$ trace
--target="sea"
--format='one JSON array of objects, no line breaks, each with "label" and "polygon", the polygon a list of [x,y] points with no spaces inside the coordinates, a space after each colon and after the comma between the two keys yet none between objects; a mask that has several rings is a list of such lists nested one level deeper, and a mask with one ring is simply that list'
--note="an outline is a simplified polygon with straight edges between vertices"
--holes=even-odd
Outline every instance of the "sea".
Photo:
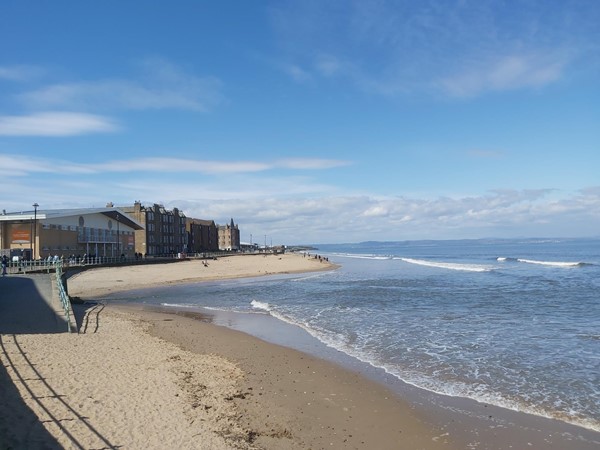
[{"label": "sea", "polygon": [[556,419],[600,432],[600,239],[488,239],[480,240],[376,242],[314,245],[305,257],[322,256],[341,266],[333,271],[184,285],[113,294],[112,300],[139,302],[174,308],[229,314],[220,324],[235,327],[232,316],[253,315],[269,316],[279,322],[299,327],[322,344],[413,386],[444,395],[468,398],[484,403]]}]

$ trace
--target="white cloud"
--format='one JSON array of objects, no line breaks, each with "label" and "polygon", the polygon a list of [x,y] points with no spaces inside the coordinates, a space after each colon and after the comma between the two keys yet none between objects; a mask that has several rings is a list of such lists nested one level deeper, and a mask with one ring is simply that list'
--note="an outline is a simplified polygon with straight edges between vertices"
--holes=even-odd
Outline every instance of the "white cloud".
[{"label": "white cloud", "polygon": [[43,72],[43,70],[39,68],[34,66],[22,65],[12,65],[10,66],[0,66],[0,80],[5,80],[18,82],[22,82],[31,80],[40,76]]},{"label": "white cloud", "polygon": [[[214,220],[223,223],[233,217],[247,236],[267,234],[282,243],[354,242],[368,240],[435,239],[532,236],[539,237],[560,237],[597,236],[600,217],[600,187],[591,187],[575,192],[563,192],[549,189],[529,190],[498,190],[481,195],[427,198],[416,196],[379,196],[340,194],[341,188],[325,184],[316,179],[303,176],[285,176],[279,173],[257,176],[250,172],[243,174],[225,174],[218,178],[184,176],[187,172],[157,175],[136,171],[115,177],[106,172],[88,173],[89,165],[57,164],[42,160],[26,160],[19,162],[19,157],[0,156],[0,172],[5,178],[6,172],[35,170],[38,175],[27,178],[14,177],[10,180],[11,196],[3,201],[2,209],[19,210],[35,201],[47,208],[104,206],[109,200],[118,205],[131,204],[135,198],[147,203],[157,202],[182,209],[188,216]],[[99,178],[104,183],[102,190],[96,189]]]},{"label": "white cloud", "polygon": [[488,1],[456,3],[423,0],[419,2],[380,0],[375,2],[325,2],[307,0],[302,2],[280,2],[271,8],[271,24],[276,35],[281,60],[291,67],[302,67],[302,79],[337,78],[351,83],[361,90],[390,97],[414,93],[436,93],[440,90],[453,97],[469,97],[492,91],[539,88],[560,80],[576,65],[588,71],[598,69],[586,62],[586,58],[596,60],[598,47],[590,43],[596,34],[597,10],[593,2],[575,5],[571,2],[564,2],[549,11],[545,2],[534,0],[516,12],[514,5]]},{"label": "white cloud", "polygon": [[117,160],[105,163],[87,165],[88,169],[98,172],[154,172],[163,173],[167,172],[182,173],[227,174],[265,171],[271,167],[267,164],[258,162],[246,161],[207,161],[172,158],[139,158],[141,159],[123,160]]},{"label": "white cloud", "polygon": [[65,136],[69,136],[93,133],[115,132],[118,128],[117,125],[111,120],[105,117],[91,114],[66,112],[43,112],[24,116],[0,116],[0,136],[48,136],[52,137]]},{"label": "white cloud", "polygon": [[394,197],[378,198],[366,196],[303,198],[279,198],[271,197],[250,202],[237,199],[203,201],[185,204],[186,212],[223,221],[232,216],[242,224],[242,232],[264,233],[276,236],[284,242],[290,243],[305,242],[354,242],[368,240],[439,239],[458,238],[536,236],[565,236],[564,230],[569,230],[569,237],[590,236],[598,233],[594,226],[600,216],[600,195],[586,197],[580,193],[566,195],[560,200],[547,199],[543,192],[507,191],[480,196],[451,199],[442,197],[429,199]]},{"label": "white cloud", "polygon": [[159,109],[174,109],[198,111],[208,111],[222,102],[221,81],[214,77],[200,77],[186,72],[169,62],[159,59],[151,59],[141,64],[143,72],[139,80],[111,79],[55,84],[22,94],[18,98],[30,108],[63,108],[87,110],[92,109],[125,109],[136,110]]},{"label": "white cloud", "polygon": [[293,169],[326,169],[347,166],[353,163],[349,161],[336,160],[328,159],[323,159],[315,158],[311,159],[307,158],[291,158],[278,161],[274,164],[279,167]]},{"label": "white cloud", "polygon": [[344,69],[344,64],[340,61],[338,57],[331,55],[320,55],[316,58],[315,65],[318,72],[324,76],[330,77],[340,73],[340,71]]},{"label": "white cloud", "polygon": [[309,81],[313,78],[310,72],[302,68],[296,64],[280,64],[279,67],[286,73],[295,81],[301,83]]},{"label": "white cloud", "polygon": [[462,72],[456,75],[442,79],[439,83],[442,89],[450,95],[460,97],[470,97],[488,91],[501,91],[525,88],[540,88],[560,79],[566,66],[566,59],[547,55],[542,56],[520,55],[511,55],[482,65],[468,68],[464,68]]},{"label": "white cloud", "polygon": [[368,209],[361,213],[361,216],[370,217],[381,217],[388,216],[389,212],[387,208],[384,206],[380,205],[376,205],[374,206],[370,206]]},{"label": "white cloud", "polygon": [[[345,166],[351,163],[345,161],[315,158],[311,159],[295,158],[271,162],[198,160],[175,158],[141,158],[125,160],[116,160],[99,163],[80,163],[0,154],[0,173],[4,172],[5,175],[22,176],[35,172],[84,174],[121,173],[127,172],[132,173],[200,173],[210,175],[225,175],[261,172],[278,169],[297,170],[322,170]],[[0,136],[2,128],[2,118],[0,118]]]}]

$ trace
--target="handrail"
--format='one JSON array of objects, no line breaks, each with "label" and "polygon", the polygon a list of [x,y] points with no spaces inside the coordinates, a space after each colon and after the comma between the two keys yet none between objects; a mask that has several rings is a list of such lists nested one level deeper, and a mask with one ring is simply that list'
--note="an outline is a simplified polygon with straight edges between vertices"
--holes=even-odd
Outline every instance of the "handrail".
[{"label": "handrail", "polygon": [[186,254],[179,257],[177,255],[167,256],[158,256],[140,257],[136,258],[132,257],[112,257],[98,256],[51,258],[32,260],[9,261],[7,268],[8,274],[22,274],[45,271],[49,273],[54,270],[57,264],[61,264],[63,268],[70,267],[80,267],[116,265],[150,264],[176,260],[191,259],[199,259],[214,258],[246,254],[251,253],[239,252],[218,251],[220,252],[209,252]]},{"label": "handrail", "polygon": [[68,332],[71,333],[71,322],[70,318],[71,312],[71,306],[69,297],[65,290],[64,285],[62,279],[62,263],[58,262],[56,265],[56,281],[59,293],[59,297],[64,310],[68,328]]}]

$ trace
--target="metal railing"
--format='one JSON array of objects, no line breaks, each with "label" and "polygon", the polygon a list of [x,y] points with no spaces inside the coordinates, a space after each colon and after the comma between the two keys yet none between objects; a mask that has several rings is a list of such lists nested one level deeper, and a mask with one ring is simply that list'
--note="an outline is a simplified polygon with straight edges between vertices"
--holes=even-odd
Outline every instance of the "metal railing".
[{"label": "metal railing", "polygon": [[70,299],[65,289],[62,278],[62,263],[58,262],[55,266],[56,274],[56,283],[58,288],[59,296],[62,305],[64,310],[65,316],[67,322],[68,332],[71,333],[71,306]]},{"label": "metal railing", "polygon": [[7,274],[25,274],[33,272],[44,272],[49,273],[55,270],[58,264],[64,269],[78,267],[113,265],[153,264],[168,261],[190,259],[210,259],[227,256],[258,253],[259,252],[236,252],[221,251],[217,252],[208,252],[189,254],[176,254],[167,256],[127,257],[90,256],[82,257],[56,257],[34,260],[24,260],[14,261],[10,260],[7,265]]}]

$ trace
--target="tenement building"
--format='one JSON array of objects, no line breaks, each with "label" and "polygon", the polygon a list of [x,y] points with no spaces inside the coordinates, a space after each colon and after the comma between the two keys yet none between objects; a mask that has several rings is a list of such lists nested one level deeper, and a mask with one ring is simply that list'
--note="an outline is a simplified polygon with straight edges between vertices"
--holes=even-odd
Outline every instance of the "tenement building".
[{"label": "tenement building", "polygon": [[215,252],[219,251],[218,229],[214,221],[190,218],[186,218],[186,227],[188,243],[187,250],[190,254],[196,253]]},{"label": "tenement building", "polygon": [[230,224],[219,226],[218,228],[219,250],[233,251],[239,251],[241,247],[240,244],[240,234],[239,230],[238,225],[235,224],[232,218]]},{"label": "tenement building", "polygon": [[146,256],[164,256],[187,252],[188,243],[186,228],[186,216],[178,209],[167,210],[163,205],[155,204],[151,206],[143,206],[140,201],[136,201],[133,206],[120,207],[123,211],[136,221],[142,225],[143,229],[136,231],[136,244],[135,251]]},{"label": "tenement building", "polygon": [[91,256],[104,257],[134,256],[136,232],[142,229],[141,225],[118,208],[50,209],[37,209],[37,204],[35,210],[9,213],[3,212],[0,216],[0,251],[8,256],[26,259],[45,259],[49,257]]}]

